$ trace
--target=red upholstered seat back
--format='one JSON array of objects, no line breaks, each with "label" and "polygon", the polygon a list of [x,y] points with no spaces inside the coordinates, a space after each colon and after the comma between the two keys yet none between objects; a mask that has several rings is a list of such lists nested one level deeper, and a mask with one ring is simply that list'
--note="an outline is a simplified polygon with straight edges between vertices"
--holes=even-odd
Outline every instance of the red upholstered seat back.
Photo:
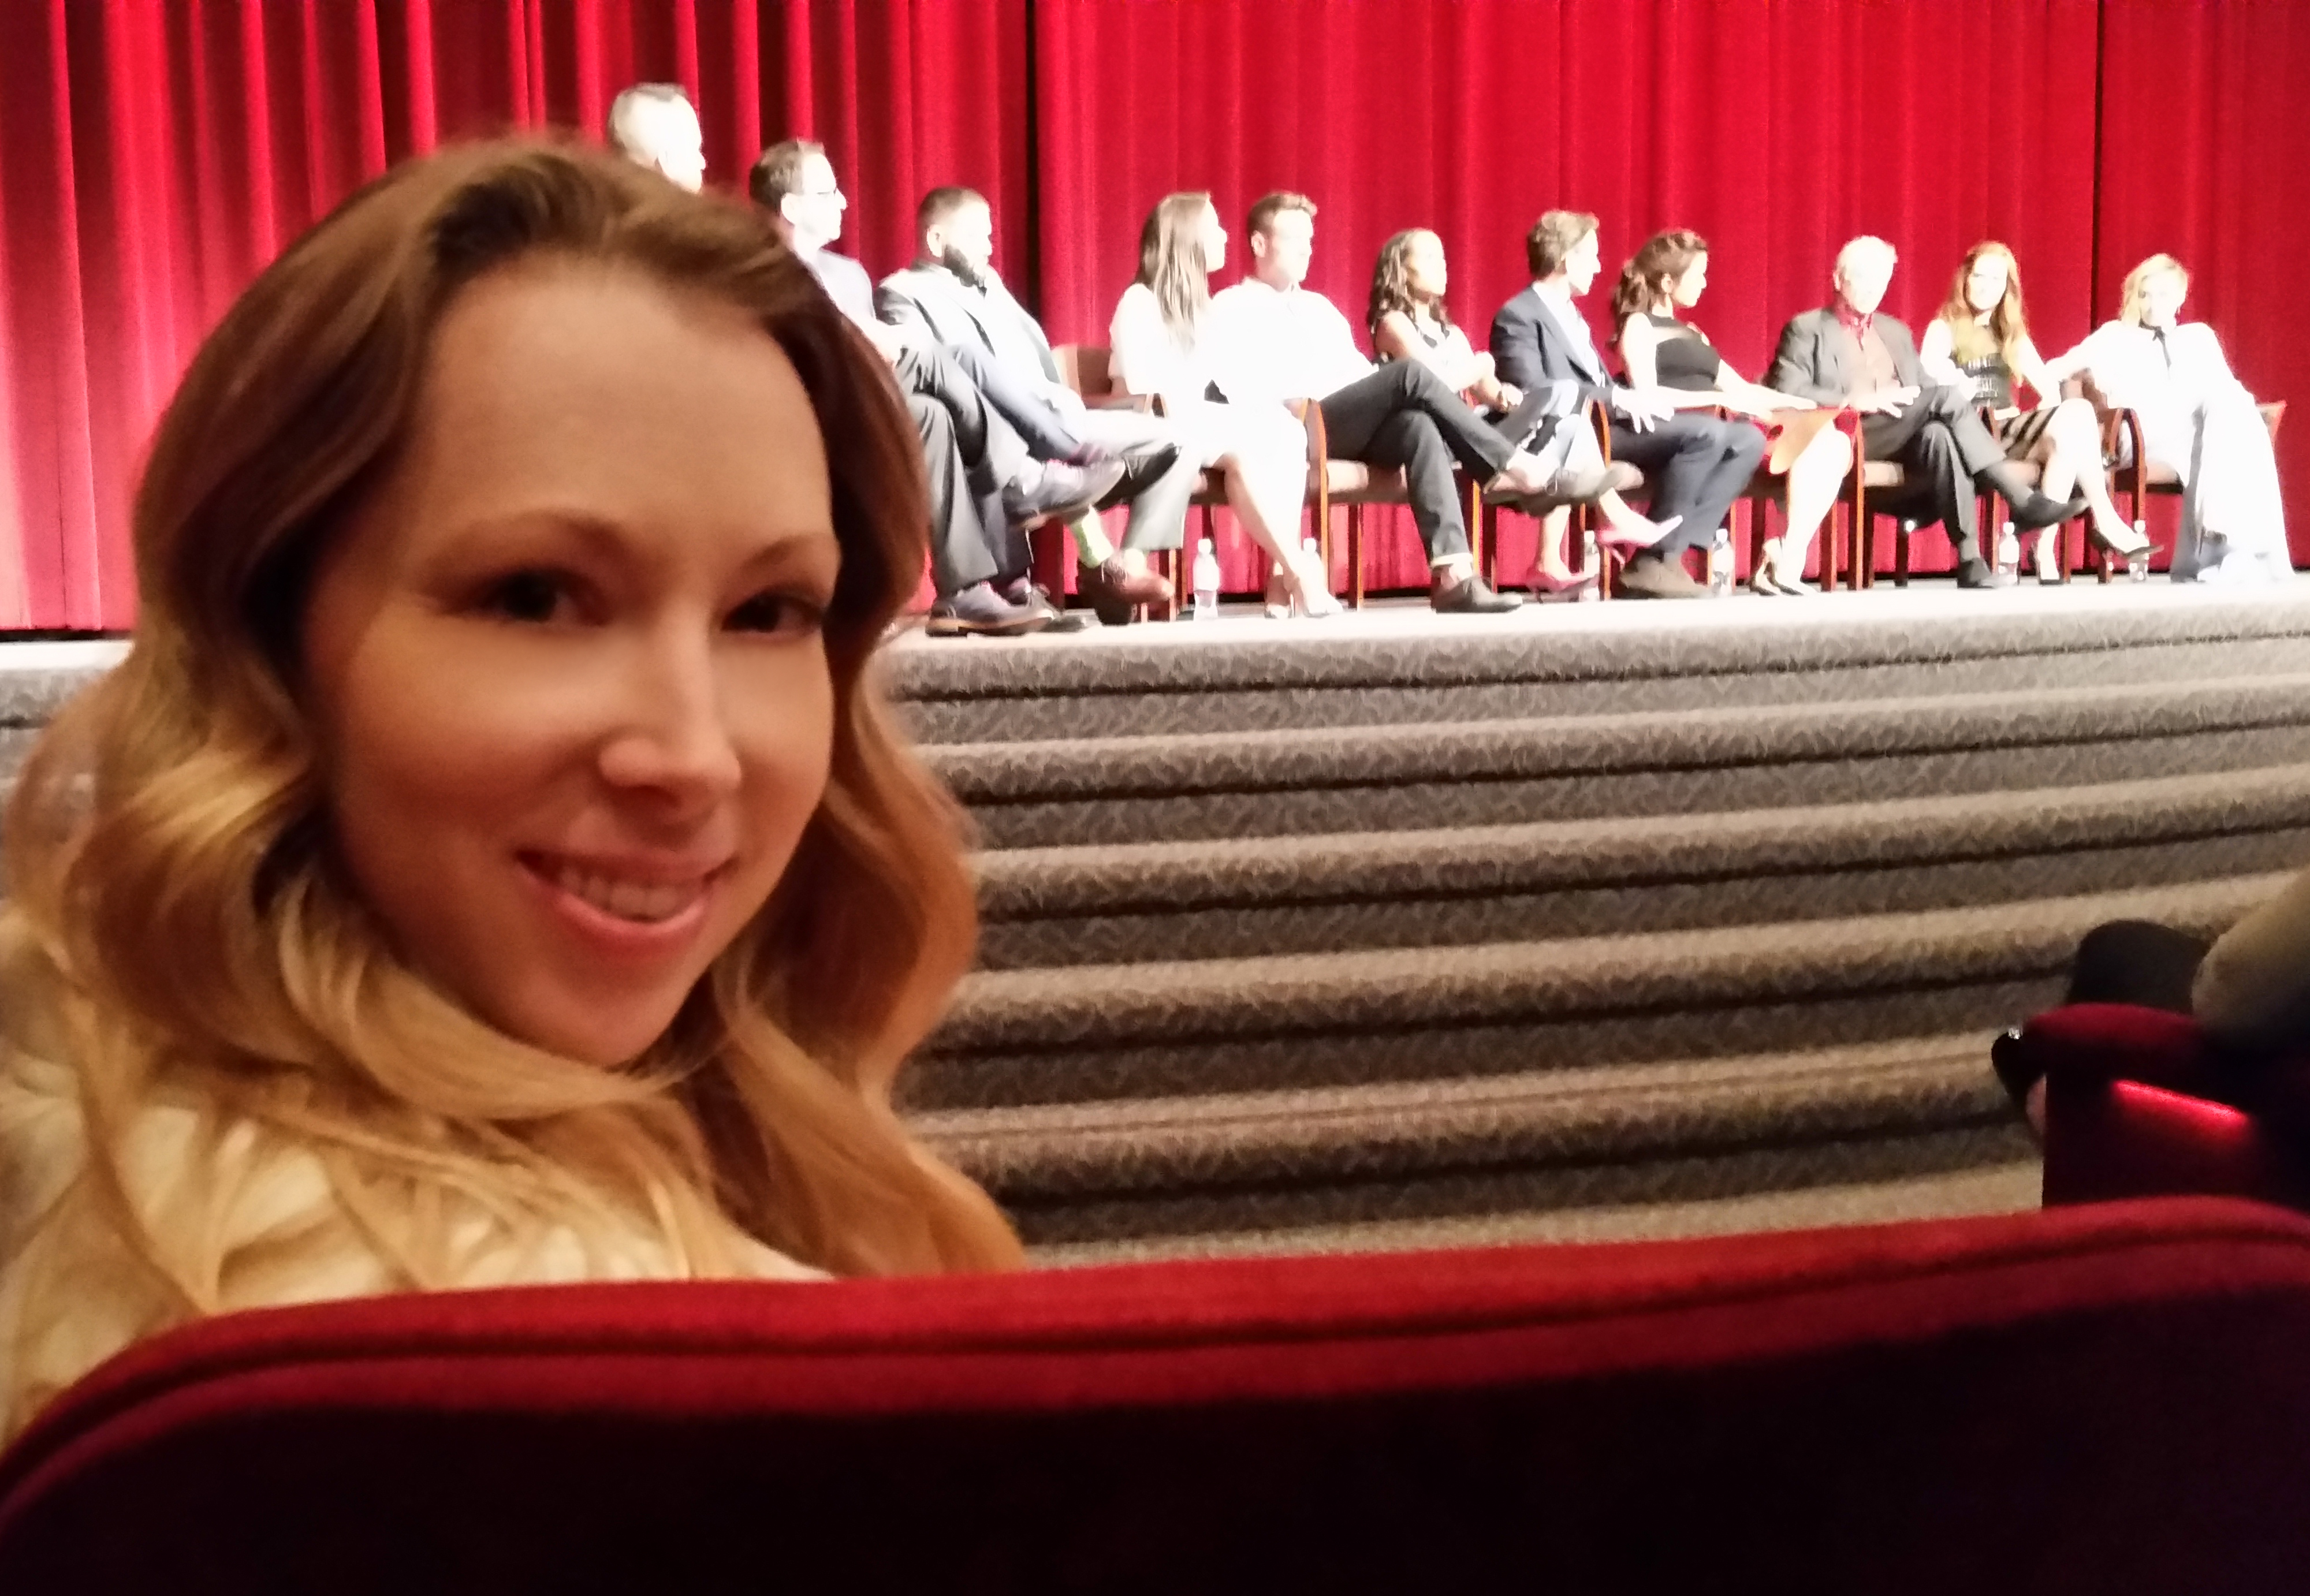
[{"label": "red upholstered seat back", "polygon": [[2115,1004],[2080,1004],[2050,1011],[2026,1028],[2020,1045],[2047,1080],[2045,1201],[2055,1205],[2175,1194],[2234,1195],[2310,1210],[2310,1058],[2242,1057],[2217,1049],[2187,1015]]},{"label": "red upholstered seat back", "polygon": [[926,1281],[563,1288],[390,1298],[218,1319],[137,1348],[85,1382],[0,1461],[0,1589],[13,1596],[104,1592],[691,1591],[1591,1592],[2268,1592],[2301,1588],[2310,1564],[2310,1222],[2245,1204],[2184,1201],[1705,1242],[1218,1262]]}]

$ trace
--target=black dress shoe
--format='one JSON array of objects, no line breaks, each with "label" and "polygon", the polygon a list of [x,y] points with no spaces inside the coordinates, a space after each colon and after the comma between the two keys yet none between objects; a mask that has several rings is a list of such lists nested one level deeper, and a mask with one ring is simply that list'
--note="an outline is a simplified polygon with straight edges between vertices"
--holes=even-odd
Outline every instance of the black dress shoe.
[{"label": "black dress shoe", "polygon": [[1995,587],[2000,585],[1995,572],[1986,561],[1977,557],[1961,559],[1957,568],[1957,585],[1962,589],[1984,589]]},{"label": "black dress shoe", "polygon": [[2052,526],[2085,513],[2089,507],[2082,496],[2074,496],[2067,501],[2056,500],[2043,493],[2032,491],[2027,499],[2011,504],[2011,518],[2017,529],[2030,530]]},{"label": "black dress shoe", "polygon": [[1472,573],[1454,582],[1438,576],[1431,583],[1430,607],[1436,612],[1452,614],[1499,614],[1519,610],[1524,602],[1521,595],[1496,593],[1478,576]]}]

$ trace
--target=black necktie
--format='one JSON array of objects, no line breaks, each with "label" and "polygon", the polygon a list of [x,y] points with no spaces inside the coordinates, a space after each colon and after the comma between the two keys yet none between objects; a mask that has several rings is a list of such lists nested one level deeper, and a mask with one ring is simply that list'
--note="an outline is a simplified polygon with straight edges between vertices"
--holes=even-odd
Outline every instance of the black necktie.
[{"label": "black necktie", "polygon": [[2158,345],[2160,352],[2168,369],[2174,365],[2167,328],[2160,326],[2149,328],[2152,336]]}]

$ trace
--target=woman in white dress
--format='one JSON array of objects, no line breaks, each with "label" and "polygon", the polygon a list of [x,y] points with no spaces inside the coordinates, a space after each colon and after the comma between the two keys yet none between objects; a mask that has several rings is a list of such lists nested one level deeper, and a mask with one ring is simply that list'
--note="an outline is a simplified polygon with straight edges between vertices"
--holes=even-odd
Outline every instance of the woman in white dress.
[{"label": "woman in white dress", "polygon": [[2178,261],[2162,253],[2141,263],[2124,280],[2121,317],[2098,327],[2075,348],[2046,363],[2048,379],[2057,384],[2073,375],[2087,374],[2112,406],[2134,410],[2141,419],[2149,461],[2175,470],[2184,487],[2183,522],[2171,571],[2175,581],[2267,582],[2286,579],[2291,568],[2275,459],[2269,432],[2252,395],[2232,373],[2214,332],[2203,324],[2179,324],[2176,317],[2188,289],[2188,273]]},{"label": "woman in white dress", "polygon": [[1265,553],[1295,614],[1317,617],[1337,614],[1341,606],[1329,591],[1327,573],[1302,552],[1297,538],[1307,485],[1308,448],[1304,424],[1281,405],[1220,403],[1206,396],[1221,372],[1220,355],[1203,336],[1210,302],[1209,276],[1224,265],[1228,236],[1206,193],[1178,193],[1166,196],[1151,213],[1142,231],[1140,274],[1124,293],[1112,317],[1109,338],[1114,378],[1126,394],[1159,397],[1168,417],[1198,450],[1203,466],[1222,470],[1229,508]]}]

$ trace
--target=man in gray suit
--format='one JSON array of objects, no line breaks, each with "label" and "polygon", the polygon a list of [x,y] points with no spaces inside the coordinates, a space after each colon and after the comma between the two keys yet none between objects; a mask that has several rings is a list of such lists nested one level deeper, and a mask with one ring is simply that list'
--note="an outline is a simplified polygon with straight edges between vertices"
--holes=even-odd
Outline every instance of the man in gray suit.
[{"label": "man in gray suit", "polygon": [[1030,582],[1026,532],[1045,520],[1071,520],[1112,488],[1123,471],[1112,464],[1086,467],[1038,461],[1014,430],[990,409],[968,373],[926,340],[906,338],[875,318],[871,279],[863,265],[829,248],[839,237],[847,204],[821,145],[796,138],[766,149],[750,173],[750,195],[770,216],[778,233],[890,365],[923,440],[931,501],[931,546],[935,601],[927,625],[933,635],[1020,635],[1060,623],[1064,613]]},{"label": "man in gray suit", "polygon": [[1967,390],[1950,386],[1927,386],[1909,329],[1895,317],[1878,313],[1898,258],[1891,245],[1865,235],[1847,242],[1836,258],[1834,304],[1793,317],[1784,329],[1764,386],[1832,406],[1850,406],[1863,416],[1862,439],[1866,459],[1899,462],[1921,485],[1904,499],[1927,499],[1958,548],[1958,585],[1974,589],[1998,585],[1984,552],[1978,523],[1977,492],[1993,490],[2010,504],[2017,528],[2044,527],[2084,512],[2082,498],[2063,504],[2035,490],[2009,465],[2003,447],[1982,420]]},{"label": "man in gray suit", "polygon": [[972,189],[947,186],[931,191],[917,208],[917,258],[881,282],[874,299],[881,317],[907,335],[934,343],[963,365],[987,400],[1039,457],[1055,460],[1114,459],[1123,467],[1120,479],[1098,503],[1099,509],[1127,503],[1130,519],[1122,547],[1112,557],[1086,564],[1080,585],[1105,620],[1127,620],[1134,606],[1169,597],[1168,585],[1148,568],[1148,552],[1181,547],[1185,512],[1199,473],[1197,462],[1163,420],[1134,410],[1090,410],[1061,379],[1051,345],[1040,325],[1011,294],[993,266],[994,230],[988,201]]}]

